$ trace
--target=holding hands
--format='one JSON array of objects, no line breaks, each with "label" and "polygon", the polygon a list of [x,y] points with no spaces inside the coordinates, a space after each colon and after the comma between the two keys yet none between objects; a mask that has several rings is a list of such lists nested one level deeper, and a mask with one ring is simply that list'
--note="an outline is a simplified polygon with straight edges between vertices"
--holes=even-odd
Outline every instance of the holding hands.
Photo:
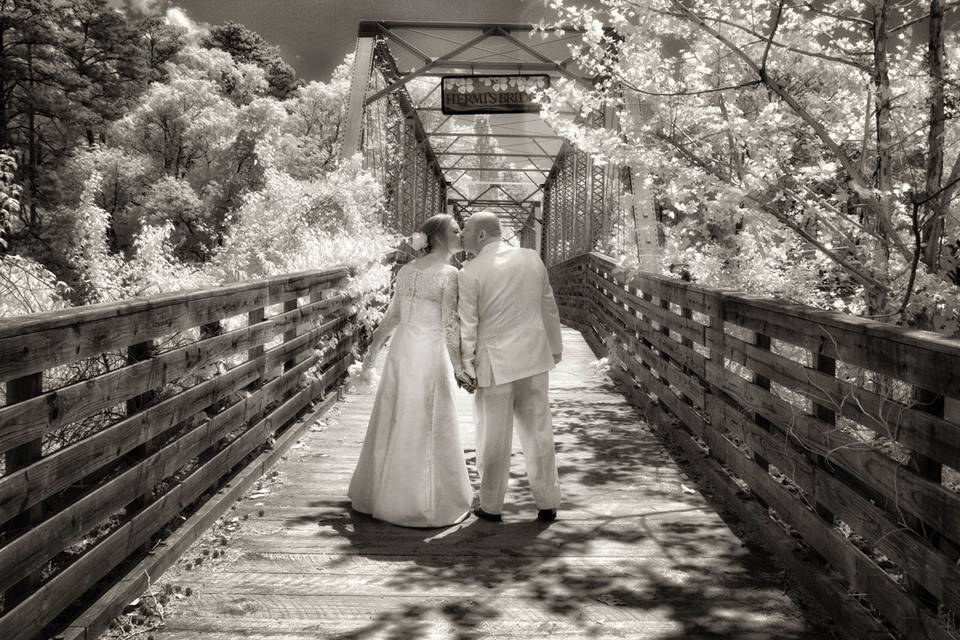
[{"label": "holding hands", "polygon": [[461,370],[454,373],[459,387],[467,391],[468,393],[473,394],[476,389],[476,380],[464,372]]}]

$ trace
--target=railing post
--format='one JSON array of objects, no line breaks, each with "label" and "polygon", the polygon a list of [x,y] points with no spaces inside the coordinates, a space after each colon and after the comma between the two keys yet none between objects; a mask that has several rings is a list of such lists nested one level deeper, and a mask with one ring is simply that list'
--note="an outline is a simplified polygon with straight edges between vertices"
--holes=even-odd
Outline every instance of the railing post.
[{"label": "railing post", "polygon": [[[321,289],[319,290],[311,290],[309,300],[311,304],[318,302],[330,297],[330,289]],[[319,399],[323,399],[324,393],[322,393]]]},{"label": "railing post", "polygon": [[[706,301],[709,321],[709,327],[707,334],[708,360],[722,370],[725,366],[724,347],[725,342],[724,319],[724,298],[722,293],[712,292],[706,297]],[[717,386],[710,382],[709,387],[712,393],[717,393]]]},{"label": "railing post", "polygon": [[[222,323],[218,320],[200,326],[199,340],[212,338],[222,334],[223,330]],[[220,450],[223,440],[215,443],[200,453],[198,457],[201,464],[209,460]],[[205,411],[208,418],[212,418],[222,411],[227,402],[226,398],[220,398],[212,405],[208,407]]]},{"label": "railing post", "polygon": [[[927,456],[911,451],[907,463],[908,467],[915,470],[920,476],[938,484],[942,483],[942,464]],[[944,417],[946,400],[944,396],[926,389],[914,387],[914,401],[918,410],[940,417]],[[902,514],[906,524],[919,535],[929,542],[932,547],[938,548],[942,545],[949,547],[949,541],[943,540],[939,534],[919,518],[907,513]],[[906,583],[908,590],[936,609],[937,600],[929,591],[916,581],[908,577]]]},{"label": "railing post", "polygon": [[[681,305],[680,309],[682,318],[692,320],[693,316],[693,312],[691,308],[687,307]],[[694,352],[694,341],[688,337],[681,336],[681,344]],[[685,270],[681,273],[681,280],[684,282],[690,282],[691,278],[689,272]],[[682,370],[686,376],[693,377],[690,367],[682,366]],[[686,403],[692,405],[692,401],[684,395],[683,398]],[[684,299],[689,299],[689,291],[685,291]]]},{"label": "railing post", "polygon": [[[813,363],[816,370],[832,377],[836,377],[836,359],[818,352],[813,354]],[[836,426],[836,412],[833,408],[814,402],[813,407],[815,416],[820,420],[832,426]],[[816,513],[827,522],[833,525],[834,521],[834,513],[815,499],[814,504]],[[817,465],[825,470],[827,463],[827,458],[815,453],[814,458]]]},{"label": "railing post", "polygon": [[[261,307],[248,312],[248,316],[247,323],[248,327],[255,325],[265,320],[265,308]],[[253,347],[248,350],[247,357],[248,361],[252,361],[262,356],[266,352],[262,343],[257,346]],[[261,376],[246,388],[251,391],[258,389],[263,383],[264,378]]]},{"label": "railing post", "polygon": [[[659,308],[663,310],[666,315],[672,313],[669,301],[661,297],[658,302]],[[671,340],[670,333],[670,328],[669,324],[660,323],[659,333],[665,336],[667,340]],[[661,349],[660,357],[663,362],[664,369],[668,368],[671,358]],[[669,378],[665,370],[658,373],[660,379],[666,387],[670,386]]]},{"label": "railing post", "polygon": [[[154,388],[126,401],[126,414],[130,416],[136,414],[157,401],[158,393]],[[127,364],[133,364],[152,358],[154,351],[154,343],[150,340],[128,346],[127,351]],[[128,459],[136,463],[145,459],[157,451],[157,443],[155,438],[136,447],[127,454]],[[126,508],[128,517],[144,508],[153,500],[153,488],[148,488],[144,493],[129,503]],[[142,551],[149,551],[149,542],[142,549]]]},{"label": "railing post", "polygon": [[[43,377],[42,371],[10,380],[6,384],[7,406],[25,401],[41,394]],[[5,454],[5,463],[7,475],[31,465],[42,457],[42,438],[38,438],[8,450]],[[38,570],[11,587],[4,594],[4,609],[8,611],[32,593],[39,584],[42,571]],[[38,503],[25,510],[6,524],[5,530],[15,535],[23,530],[30,529],[41,521],[43,510],[42,503]]]},{"label": "railing post", "polygon": [[[285,302],[283,308],[284,313],[296,310],[298,307],[298,299],[294,298]],[[283,333],[283,342],[286,343],[293,340],[297,337],[297,329],[295,327]],[[296,363],[296,359],[292,356],[287,360],[283,362],[283,371],[285,372],[292,368]]]},{"label": "railing post", "polygon": [[[754,332],[752,344],[759,349],[771,351],[771,338],[765,334]],[[770,379],[754,372],[753,377],[752,384],[768,392],[771,387],[771,383]],[[764,417],[758,413],[754,413],[754,419],[757,424],[766,431],[772,431],[772,424]],[[769,471],[769,462],[762,456],[753,451],[752,458],[764,471]]]}]

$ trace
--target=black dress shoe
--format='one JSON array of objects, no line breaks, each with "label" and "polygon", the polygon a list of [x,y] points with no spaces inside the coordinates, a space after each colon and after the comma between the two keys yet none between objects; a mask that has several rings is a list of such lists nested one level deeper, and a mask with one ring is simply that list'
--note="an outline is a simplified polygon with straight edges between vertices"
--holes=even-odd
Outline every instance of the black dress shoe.
[{"label": "black dress shoe", "polygon": [[557,508],[551,508],[549,509],[541,509],[538,511],[537,520],[544,522],[551,522],[556,520],[557,516]]},{"label": "black dress shoe", "polygon": [[474,508],[473,513],[479,518],[492,522],[502,522],[502,514],[492,514],[485,511],[478,506]]}]

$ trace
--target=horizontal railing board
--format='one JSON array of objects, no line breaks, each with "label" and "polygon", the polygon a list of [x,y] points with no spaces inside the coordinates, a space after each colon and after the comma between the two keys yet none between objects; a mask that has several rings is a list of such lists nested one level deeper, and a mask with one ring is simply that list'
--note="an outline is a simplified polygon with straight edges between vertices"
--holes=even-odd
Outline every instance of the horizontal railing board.
[{"label": "horizontal railing board", "polygon": [[268,351],[258,358],[244,363],[111,425],[89,437],[41,459],[29,467],[0,478],[0,522],[4,522],[25,509],[82,478],[101,466],[117,458],[184,421],[197,412],[211,405],[226,394],[238,391],[256,380],[285,359],[310,345],[311,341],[343,324],[344,318],[340,317],[329,321],[293,340]]},{"label": "horizontal railing board", "polygon": [[42,436],[51,429],[85,418],[152,389],[158,388],[197,368],[253,347],[267,343],[291,327],[302,329],[313,326],[312,319],[346,303],[350,298],[346,296],[339,296],[268,318],[262,322],[191,343],[154,356],[140,362],[114,370],[0,409],[0,450],[9,447],[9,442],[23,442]]},{"label": "horizontal railing board", "polygon": [[679,315],[632,294],[615,285],[612,285],[598,274],[591,272],[590,281],[599,289],[605,285],[609,292],[618,298],[621,303],[629,303],[633,305],[635,310],[639,311],[652,320],[663,326],[665,326],[681,335],[702,345],[706,344],[706,326],[693,320]]},{"label": "horizontal railing board", "polygon": [[[701,378],[705,378],[705,366],[706,358],[694,349],[659,332],[647,322],[615,305],[609,298],[601,294],[600,300],[598,305],[602,311],[611,315],[632,332],[638,332],[643,335],[643,339],[650,343],[660,351]],[[629,340],[635,340],[631,334]]]},{"label": "horizontal railing board", "polygon": [[125,577],[116,583],[70,624],[63,634],[63,640],[96,640],[110,625],[111,621],[122,613],[128,603],[150,589],[157,578],[178,560],[197,539],[242,496],[272,466],[289,451],[290,446],[300,438],[305,430],[332,407],[337,400],[337,396],[331,396],[317,404],[306,417],[302,418],[278,437],[273,448],[262,453],[236,476],[230,478],[229,484],[194,513],[163,542],[163,547],[157,549],[128,571]]},{"label": "horizontal railing board", "polygon": [[124,302],[94,305],[0,321],[0,381],[5,381],[159,337],[166,334],[235,316],[250,310],[305,296],[346,277],[348,273],[344,268],[332,271],[310,272],[291,277],[271,278],[185,293],[173,294]]},{"label": "horizontal railing board", "polygon": [[960,468],[960,426],[937,416],[889,399],[852,383],[821,372],[767,350],[761,349],[728,335],[721,348],[724,356],[782,385],[792,389],[883,436],[887,437],[954,468]]},{"label": "horizontal railing board", "polygon": [[[748,484],[756,494],[775,510],[782,519],[798,530],[811,545],[819,551],[851,584],[852,588],[871,595],[876,605],[883,606],[886,617],[902,631],[908,633],[915,628],[913,620],[922,624],[927,638],[946,640],[951,637],[929,611],[924,609],[914,598],[902,590],[873,560],[851,545],[831,526],[819,519],[807,506],[790,494],[761,467],[753,461],[731,441],[702,421],[699,416],[692,415],[676,397],[662,398],[675,415],[710,447],[710,452]],[[651,381],[640,378],[640,386],[649,386]]]},{"label": "horizontal railing board", "polygon": [[302,374],[315,364],[323,365],[337,356],[346,355],[340,351],[323,358],[314,355],[203,423],[76,501],[0,549],[0,589],[5,589],[43,564],[63,549],[137,496],[149,492],[155,484],[171,475],[184,464],[201,453],[229,432],[260,413],[266,406],[294,388]]},{"label": "horizontal railing board", "polygon": [[[916,453],[957,469],[960,433],[954,414],[943,417],[897,401],[739,338],[734,326],[807,349],[814,356],[836,357],[840,362],[955,399],[960,392],[960,341],[841,314],[823,312],[792,303],[703,287],[647,274],[627,274],[606,257],[592,253],[551,269],[551,281],[571,280],[559,286],[562,315],[592,335],[613,335],[619,344],[609,343],[615,365],[660,402],[709,447],[709,452],[738,474],[819,552],[903,634],[928,638],[951,637],[934,611],[905,590],[871,558],[836,531],[811,505],[829,509],[898,565],[903,572],[951,610],[957,612],[960,569],[943,552],[896,520],[907,512],[940,533],[947,548],[960,530],[960,495],[943,487],[938,477],[926,477],[903,466],[870,443],[861,442],[832,423],[833,413],[846,417]],[[664,302],[708,315],[710,325],[702,325],[710,359],[683,344],[694,336],[684,335],[675,308],[664,309]],[[723,367],[724,357],[743,366],[760,379],[767,379],[806,399],[799,406]],[[793,481],[776,480],[740,447],[745,446]],[[704,363],[701,373],[685,366],[681,360],[693,353]],[[831,410],[829,421],[808,413],[810,403]],[[687,369],[701,380],[691,388],[677,374]],[[702,389],[704,406],[698,406]]]},{"label": "horizontal railing board", "polygon": [[631,351],[627,356],[638,364],[643,361],[656,371],[658,377],[666,381],[681,392],[696,406],[703,408],[705,404],[705,390],[696,383],[696,379],[690,376],[668,359],[658,358],[648,347],[638,342],[631,346]]},{"label": "horizontal railing board", "polygon": [[266,303],[272,305],[290,298],[284,294],[291,292],[305,292],[314,287],[346,278],[351,272],[346,268],[337,268],[329,270],[311,270],[250,280],[186,291],[180,291],[144,297],[133,298],[116,302],[106,302],[27,315],[9,317],[0,319],[0,339],[53,329],[64,328],[99,320],[125,316],[164,307],[190,303],[213,297],[221,298],[240,293],[263,290],[274,296],[283,295],[283,299]]},{"label": "horizontal railing board", "polygon": [[[935,332],[907,329],[886,323],[855,316],[818,310],[791,302],[734,292],[715,292],[722,300],[725,320],[780,340],[801,346],[853,365],[868,368],[950,397],[960,397],[960,340],[945,337]],[[608,269],[615,268],[613,261],[597,253],[580,259],[595,261]],[[641,289],[645,278],[662,284],[668,278],[639,274],[633,277]],[[711,291],[703,287],[705,295]]]},{"label": "horizontal railing board", "polygon": [[41,587],[26,600],[0,618],[0,637],[12,640],[27,640],[61,611],[147,541],[157,530],[196,500],[221,477],[266,440],[267,436],[285,424],[301,410],[320,396],[324,385],[345,371],[346,365],[340,365],[331,370],[329,377],[325,377],[295,394],[262,420],[245,432],[185,479],[111,534],[73,564]]},{"label": "horizontal railing board", "polygon": [[781,311],[758,305],[755,301],[746,302],[728,299],[724,301],[724,320],[789,343],[801,346],[851,365],[866,368],[953,398],[960,395],[960,343],[926,332],[895,332],[874,322],[857,323],[854,317],[810,311],[806,314],[787,315],[791,309],[786,304]]},{"label": "horizontal railing board", "polygon": [[721,438],[708,440],[715,455],[750,486],[752,490],[829,562],[833,568],[846,578],[856,593],[868,594],[872,604],[883,612],[883,616],[909,638],[922,628],[924,639],[949,640],[953,637],[937,620],[934,614],[925,608],[910,594],[905,591],[868,556],[851,544],[830,524],[823,521],[808,507],[789,493],[769,475],[767,471],[745,456],[731,443],[720,447]]},{"label": "horizontal railing board", "polygon": [[722,432],[726,431],[737,437],[752,451],[760,455],[776,467],[778,471],[793,482],[809,496],[814,496],[816,488],[816,468],[807,457],[791,446],[781,433],[762,427],[751,417],[713,395],[707,395],[706,400],[706,413],[710,420],[711,428]]},{"label": "horizontal railing board", "polygon": [[946,555],[928,545],[900,523],[894,523],[886,513],[828,473],[820,471],[816,475],[815,498],[871,544],[902,567],[907,574],[954,611],[960,611],[960,568]]},{"label": "horizontal railing board", "polygon": [[666,434],[674,444],[678,445],[689,459],[694,460],[714,489],[718,490],[726,505],[758,533],[766,549],[771,550],[790,573],[819,603],[837,624],[853,638],[861,640],[891,639],[892,635],[884,625],[858,601],[847,595],[848,589],[838,574],[809,559],[809,554],[799,553],[798,544],[785,533],[781,525],[770,519],[769,508],[750,498],[733,480],[717,459],[705,455],[702,448],[685,429],[672,427],[667,416],[645,402],[633,380],[625,380],[619,371],[612,371],[626,395],[652,415],[653,422],[665,428]]},{"label": "horizontal railing board", "polygon": [[845,469],[884,495],[900,508],[919,516],[942,533],[952,538],[960,529],[960,495],[945,488],[939,483],[929,480],[902,466],[872,445],[858,441],[829,424],[801,411],[757,386],[714,364],[708,362],[708,379],[743,406],[762,415],[782,432],[800,443],[804,449],[825,457],[829,462]]},{"label": "horizontal railing board", "polygon": [[[41,627],[58,611],[64,608],[94,585],[99,579],[150,538],[156,530],[186,508],[247,453],[261,444],[272,429],[268,418],[246,433],[175,487],[114,532],[76,562],[43,586],[27,600],[0,618],[0,637],[15,639],[31,637],[32,631]],[[308,402],[296,396],[277,411],[291,404],[304,405]]]}]

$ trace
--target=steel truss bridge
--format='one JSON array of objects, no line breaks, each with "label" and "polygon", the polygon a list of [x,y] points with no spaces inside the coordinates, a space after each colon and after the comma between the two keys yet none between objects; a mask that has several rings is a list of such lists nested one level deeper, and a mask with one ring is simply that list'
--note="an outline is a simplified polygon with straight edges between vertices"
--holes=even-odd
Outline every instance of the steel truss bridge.
[{"label": "steel truss bridge", "polygon": [[[521,476],[513,478],[502,525],[471,519],[440,531],[395,527],[351,511],[346,494],[375,396],[344,391],[346,371],[370,336],[360,319],[363,301],[345,268],[295,273],[203,289],[0,319],[0,640],[92,640],[114,624],[114,637],[168,640],[430,638],[820,639],[833,636],[956,640],[960,609],[960,340],[667,277],[654,270],[627,272],[609,255],[622,249],[626,227],[656,244],[645,210],[620,207],[639,178],[630,167],[603,166],[553,133],[534,114],[479,117],[441,116],[436,107],[437,76],[447,73],[542,73],[590,84],[564,52],[576,31],[530,38],[530,25],[364,22],[360,28],[345,150],[359,153],[383,181],[389,201],[382,222],[405,235],[438,210],[464,217],[481,208],[498,212],[515,242],[541,250],[564,325],[564,359],[551,374],[551,399],[564,499],[559,520],[546,527],[533,521],[534,506]],[[458,393],[467,467],[475,471],[469,395]],[[615,113],[592,115],[615,128]],[[84,432],[67,443],[57,434]]]},{"label": "steel truss bridge", "polygon": [[[387,203],[383,224],[403,235],[414,232],[428,216],[445,211],[461,219],[482,208],[499,214],[509,240],[539,251],[549,265],[597,248],[616,255],[623,249],[627,215],[647,257],[656,256],[655,227],[650,208],[622,207],[622,195],[632,193],[631,168],[597,163],[591,156],[557,135],[536,113],[476,115],[443,115],[440,106],[440,82],[444,75],[543,74],[591,86],[598,78],[586,76],[570,55],[569,47],[582,37],[576,28],[534,34],[532,25],[370,21],[360,23],[356,48],[349,120],[344,140],[344,155],[362,152],[367,166],[376,169],[386,191]],[[607,109],[589,116],[592,125],[614,129],[618,126],[617,114]],[[560,115],[570,119],[582,117],[568,110]]]}]

